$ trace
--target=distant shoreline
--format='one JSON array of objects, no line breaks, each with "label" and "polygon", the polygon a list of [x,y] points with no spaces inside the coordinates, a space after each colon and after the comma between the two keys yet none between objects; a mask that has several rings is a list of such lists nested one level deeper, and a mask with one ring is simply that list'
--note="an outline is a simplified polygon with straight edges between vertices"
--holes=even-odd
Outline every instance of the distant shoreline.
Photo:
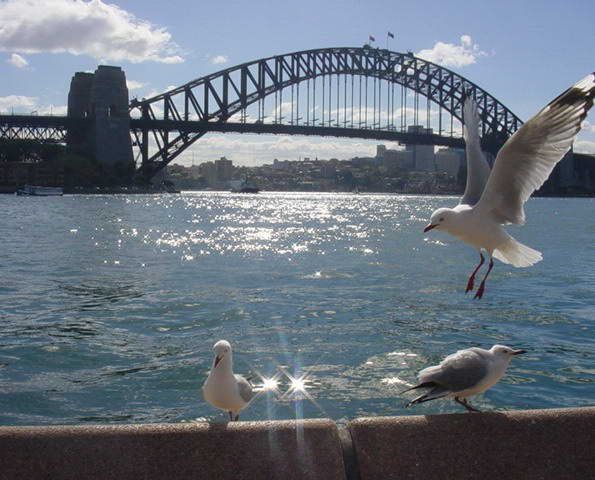
[{"label": "distant shoreline", "polygon": [[[104,190],[72,191],[65,191],[63,195],[140,195],[163,194],[181,194],[185,192],[201,192],[224,193],[232,193],[226,190],[187,189],[172,191],[148,189],[144,190],[131,190],[116,189],[108,191]],[[375,191],[365,191],[356,193],[347,191],[319,190],[261,190],[261,193],[312,193],[365,195],[367,194],[376,195],[398,195],[421,196],[458,196],[463,195],[459,192],[437,192],[433,193],[397,192]],[[585,193],[584,194],[578,193],[564,194],[556,193],[552,194],[546,193],[536,193],[531,196],[542,198],[595,198],[595,194]],[[9,195],[15,195],[17,190],[11,191],[0,189],[0,194]],[[260,194],[239,194],[241,195],[258,195]]]}]

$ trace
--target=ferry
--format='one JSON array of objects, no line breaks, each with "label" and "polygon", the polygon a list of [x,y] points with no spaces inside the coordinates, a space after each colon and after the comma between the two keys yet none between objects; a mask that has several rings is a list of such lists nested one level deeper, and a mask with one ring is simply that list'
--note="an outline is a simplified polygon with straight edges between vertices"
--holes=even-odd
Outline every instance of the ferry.
[{"label": "ferry", "polygon": [[250,182],[249,180],[245,179],[240,183],[232,187],[231,190],[232,193],[258,193],[260,190],[255,184]]},{"label": "ferry", "polygon": [[18,189],[16,193],[17,195],[36,196],[59,196],[63,195],[63,191],[62,187],[48,187],[40,186],[26,185],[22,188]]}]

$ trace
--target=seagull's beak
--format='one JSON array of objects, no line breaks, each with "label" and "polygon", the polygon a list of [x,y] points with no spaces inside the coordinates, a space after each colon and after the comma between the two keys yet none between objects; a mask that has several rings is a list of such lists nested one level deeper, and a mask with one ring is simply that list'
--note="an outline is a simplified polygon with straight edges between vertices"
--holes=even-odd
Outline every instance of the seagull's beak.
[{"label": "seagull's beak", "polygon": [[223,358],[222,354],[221,356],[216,356],[215,359],[214,364],[214,368],[216,368],[218,364],[221,360]]},{"label": "seagull's beak", "polygon": [[429,231],[433,229],[438,225],[436,224],[428,224],[424,229],[423,231],[424,233]]},{"label": "seagull's beak", "polygon": [[513,355],[517,355],[527,353],[526,350],[525,350],[519,349],[521,350],[514,350],[512,353]]}]

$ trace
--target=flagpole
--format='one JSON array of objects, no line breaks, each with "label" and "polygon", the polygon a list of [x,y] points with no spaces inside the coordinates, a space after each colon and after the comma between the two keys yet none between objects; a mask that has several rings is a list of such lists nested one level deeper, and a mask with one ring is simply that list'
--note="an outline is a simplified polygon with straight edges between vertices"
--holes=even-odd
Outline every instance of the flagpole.
[{"label": "flagpole", "polygon": [[386,39],[387,51],[388,49],[389,38],[390,38],[394,39],[394,35],[391,31],[387,31],[387,35]]}]

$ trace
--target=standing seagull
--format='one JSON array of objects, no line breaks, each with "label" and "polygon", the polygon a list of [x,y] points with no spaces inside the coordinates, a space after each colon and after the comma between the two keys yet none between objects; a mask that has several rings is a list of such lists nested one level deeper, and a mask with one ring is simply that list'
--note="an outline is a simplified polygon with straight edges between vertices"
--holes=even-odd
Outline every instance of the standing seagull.
[{"label": "standing seagull", "polygon": [[503,376],[513,356],[527,352],[523,350],[515,350],[509,347],[495,344],[490,350],[481,349],[476,347],[459,351],[446,357],[439,365],[431,366],[419,372],[419,384],[400,393],[416,389],[424,388],[431,389],[407,404],[406,408],[413,405],[444,397],[453,397],[456,402],[462,405],[469,411],[480,411],[468,404],[467,397],[481,393],[487,390],[497,383]]},{"label": "standing seagull", "polygon": [[517,241],[501,227],[509,223],[521,224],[525,222],[524,204],[533,192],[545,182],[556,164],[570,148],[593,102],[595,94],[595,73],[592,73],[561,94],[521,127],[500,149],[491,172],[481,150],[478,131],[479,119],[474,103],[469,98],[464,104],[464,114],[468,172],[466,190],[459,204],[454,208],[440,208],[433,213],[424,232],[434,229],[443,230],[476,248],[480,255],[480,263],[469,276],[466,292],[473,289],[476,273],[484,262],[483,249],[489,254],[489,267],[474,297],[481,299],[485,289],[485,282],[493,267],[493,258],[517,267],[528,267],[542,260],[541,253]]},{"label": "standing seagull", "polygon": [[214,348],[215,356],[211,370],[202,388],[205,400],[215,407],[228,412],[230,421],[237,421],[239,418],[239,412],[245,408],[255,395],[253,388],[249,381],[242,376],[233,373],[232,354],[232,349],[230,343],[225,340],[221,340],[214,344]]}]

